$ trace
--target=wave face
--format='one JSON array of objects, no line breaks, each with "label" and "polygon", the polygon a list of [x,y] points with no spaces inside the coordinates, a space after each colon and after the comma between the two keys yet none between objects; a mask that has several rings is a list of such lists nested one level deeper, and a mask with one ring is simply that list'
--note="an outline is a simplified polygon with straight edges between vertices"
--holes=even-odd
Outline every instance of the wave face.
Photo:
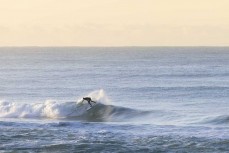
[{"label": "wave face", "polygon": [[0,118],[42,118],[65,119],[83,120],[88,121],[120,121],[136,117],[136,116],[148,114],[150,112],[144,111],[136,110],[128,108],[111,105],[109,104],[109,100],[102,89],[91,93],[86,96],[91,96],[93,100],[97,101],[97,104],[91,108],[85,100],[82,104],[81,98],[76,102],[60,102],[52,101],[48,100],[43,103],[34,103],[30,104],[26,103],[6,102],[0,102]]}]

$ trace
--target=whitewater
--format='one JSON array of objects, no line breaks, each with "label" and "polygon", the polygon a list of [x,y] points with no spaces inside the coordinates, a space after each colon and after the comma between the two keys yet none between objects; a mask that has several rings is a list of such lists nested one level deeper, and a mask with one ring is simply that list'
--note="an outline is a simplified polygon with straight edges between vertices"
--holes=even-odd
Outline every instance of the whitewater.
[{"label": "whitewater", "polygon": [[[0,49],[0,152],[129,152],[229,152],[229,102],[229,47],[87,47],[22,47],[18,48],[4,47]],[[86,101],[82,102],[82,97],[90,97],[98,103],[91,108]]]},{"label": "whitewater", "polygon": [[[75,102],[58,102],[50,100],[48,100],[43,103],[26,103],[8,102],[4,101],[0,102],[0,117],[3,118],[63,118],[74,117],[80,116],[86,113],[88,108],[91,107],[86,103],[82,103],[82,97],[81,99]],[[104,92],[105,91],[101,90],[100,91],[96,91],[88,95],[89,96],[91,97],[99,103],[100,102],[101,103],[104,98]]]}]

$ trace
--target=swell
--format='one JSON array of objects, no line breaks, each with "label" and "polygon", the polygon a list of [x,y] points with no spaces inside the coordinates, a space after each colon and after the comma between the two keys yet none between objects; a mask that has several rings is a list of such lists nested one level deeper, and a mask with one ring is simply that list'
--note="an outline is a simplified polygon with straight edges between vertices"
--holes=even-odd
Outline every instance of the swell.
[{"label": "swell", "polygon": [[216,117],[205,119],[202,123],[206,124],[219,125],[229,125],[229,115],[221,115]]}]

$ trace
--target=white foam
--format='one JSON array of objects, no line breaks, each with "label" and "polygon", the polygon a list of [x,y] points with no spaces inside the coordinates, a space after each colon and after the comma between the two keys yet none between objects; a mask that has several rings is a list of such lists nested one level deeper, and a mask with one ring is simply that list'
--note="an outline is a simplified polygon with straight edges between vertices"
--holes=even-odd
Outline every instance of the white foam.
[{"label": "white foam", "polygon": [[[75,103],[77,102],[60,102],[49,100],[46,101],[42,103],[20,103],[14,102],[0,101],[0,117],[3,118],[63,118],[71,116],[78,116],[82,115],[86,111],[89,106],[87,103],[81,104],[79,105]],[[108,103],[110,102],[103,89],[99,90],[97,90],[92,92],[87,95],[88,96],[92,97],[92,100],[103,103]],[[82,96],[81,98],[79,98],[78,102],[82,100]]]}]

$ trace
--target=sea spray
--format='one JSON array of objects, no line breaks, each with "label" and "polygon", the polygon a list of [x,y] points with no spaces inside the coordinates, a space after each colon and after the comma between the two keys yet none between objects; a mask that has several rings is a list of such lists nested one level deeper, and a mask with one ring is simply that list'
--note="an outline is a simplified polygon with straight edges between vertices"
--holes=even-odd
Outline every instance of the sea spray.
[{"label": "sea spray", "polygon": [[[108,105],[111,104],[111,101],[108,97],[103,89],[99,89],[101,90],[96,90],[91,92],[84,97],[91,97],[93,101],[94,101]],[[81,97],[77,100],[78,102],[82,101],[82,97]]]}]

